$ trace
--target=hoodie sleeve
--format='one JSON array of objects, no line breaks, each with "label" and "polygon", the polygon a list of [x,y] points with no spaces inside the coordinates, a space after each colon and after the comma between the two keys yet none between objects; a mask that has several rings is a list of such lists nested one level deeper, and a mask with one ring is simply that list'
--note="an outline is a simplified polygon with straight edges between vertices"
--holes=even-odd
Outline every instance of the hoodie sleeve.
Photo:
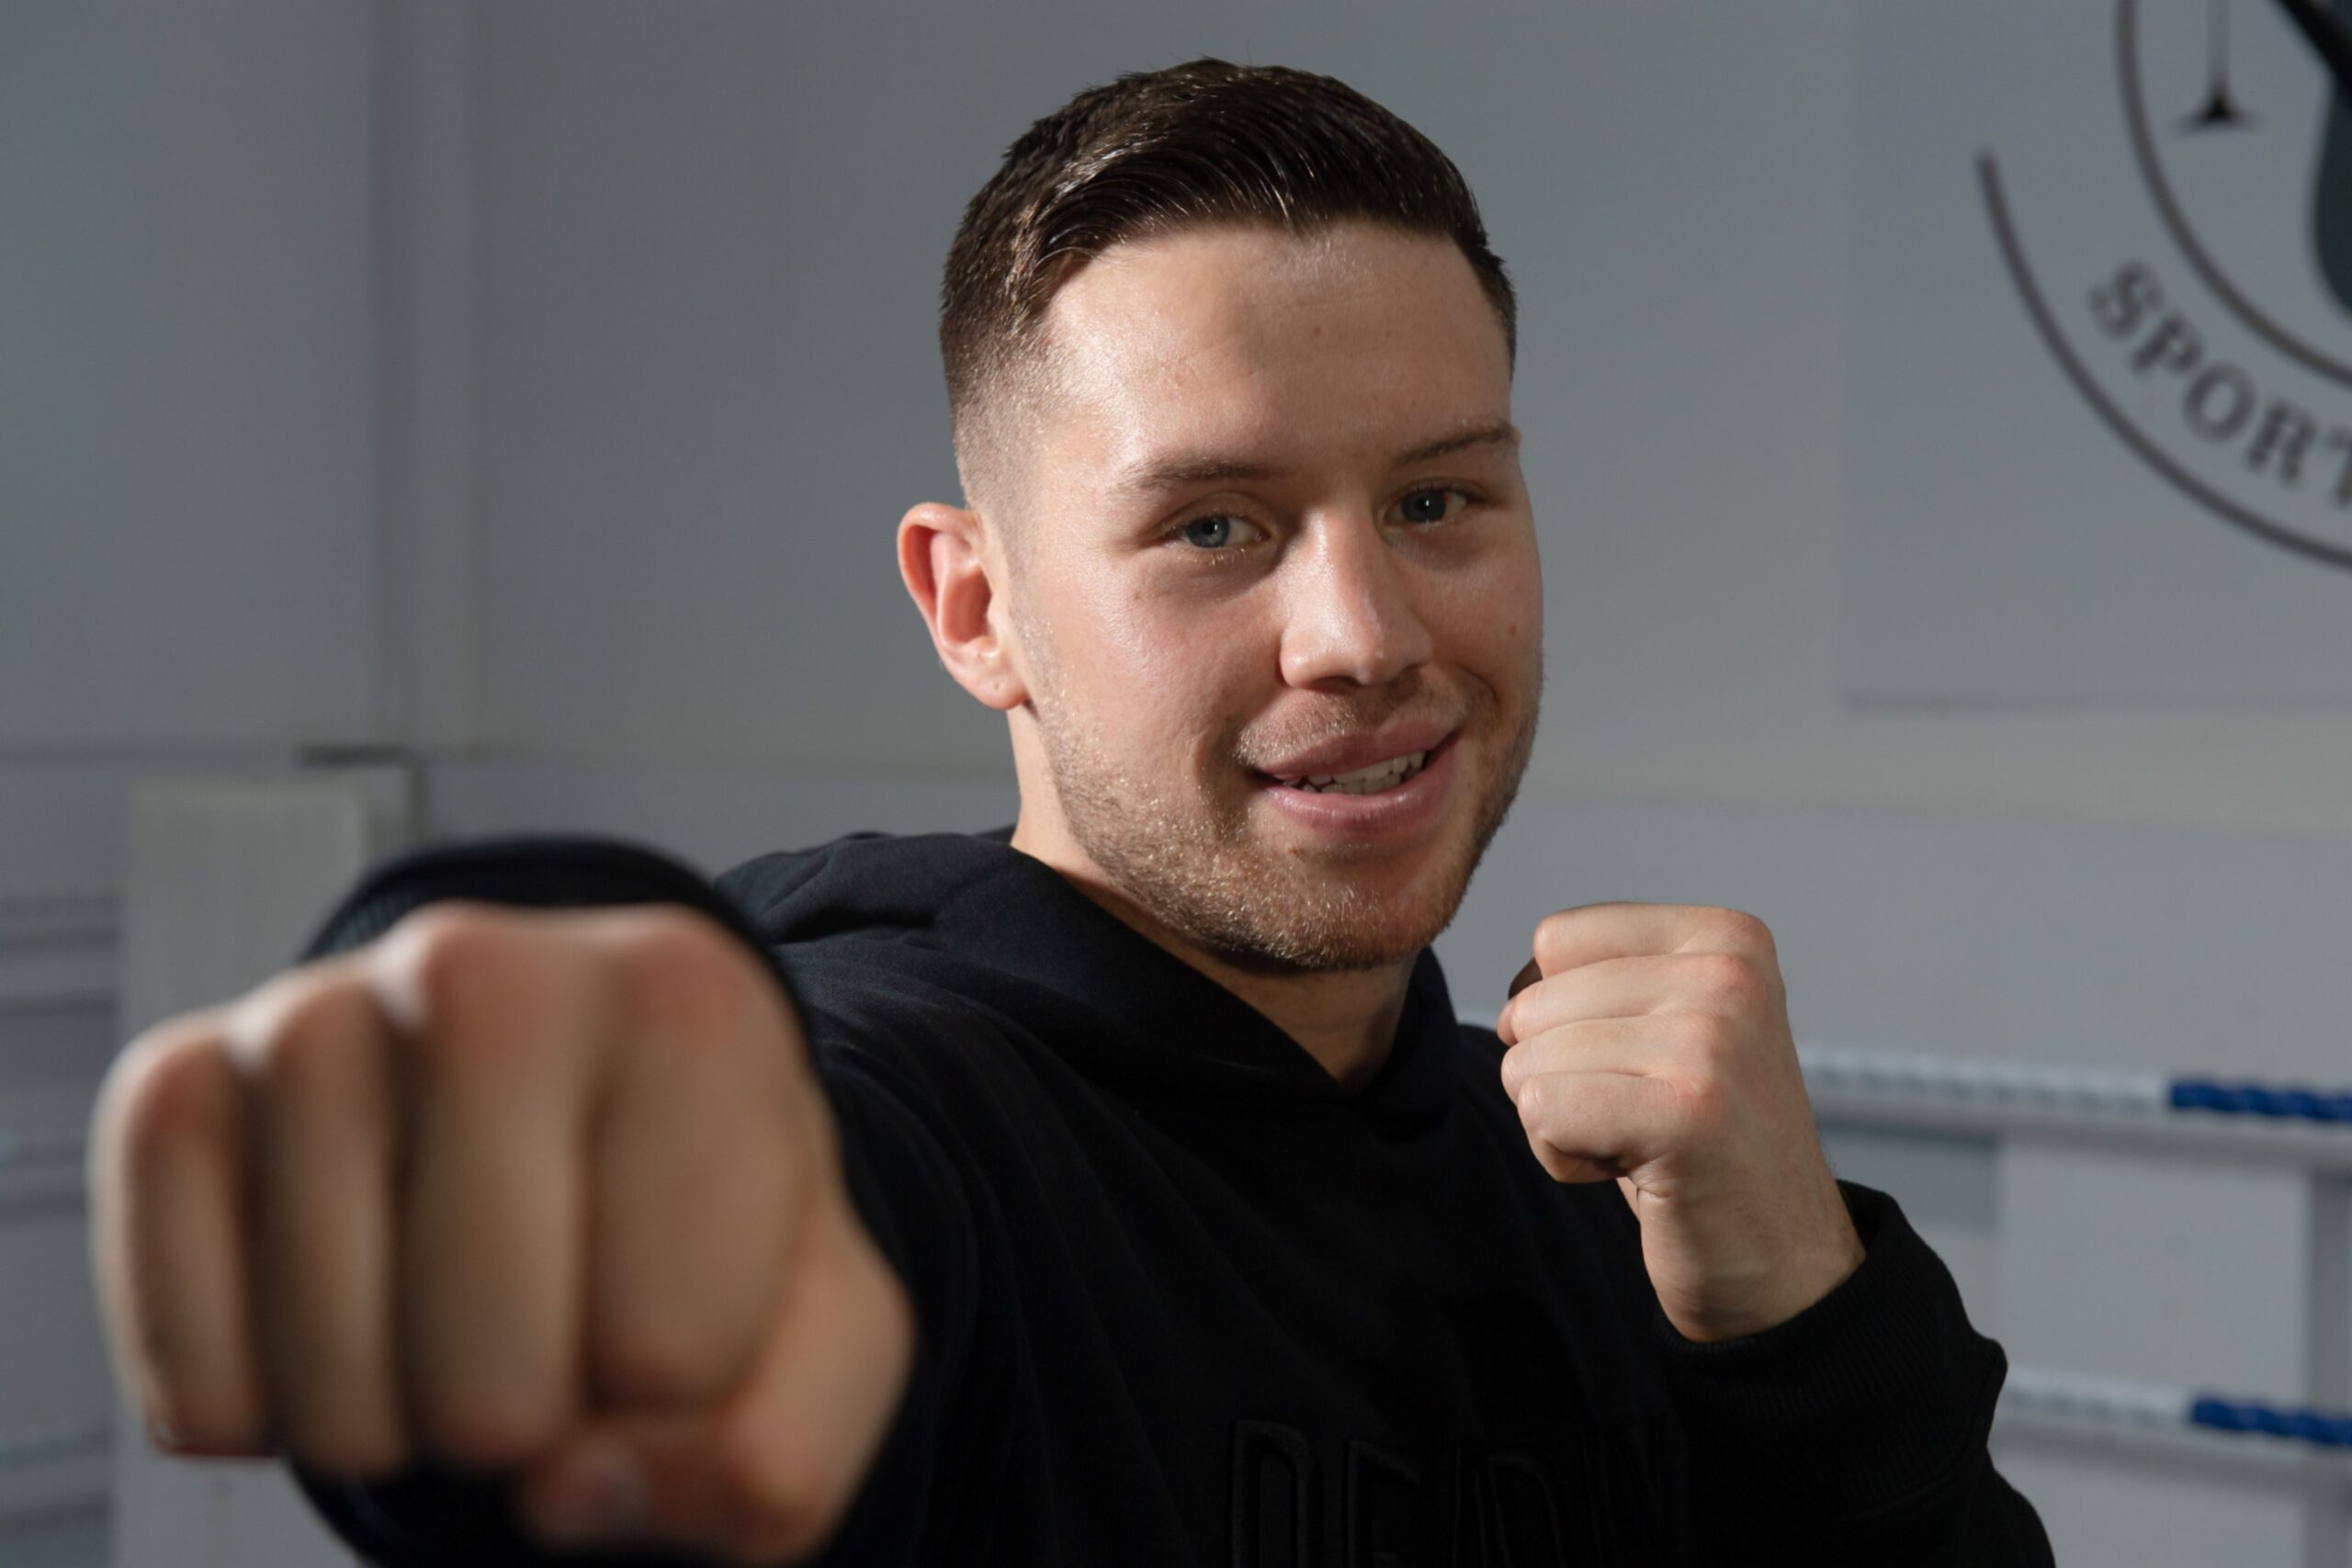
[{"label": "hoodie sleeve", "polygon": [[[953,1234],[962,1205],[944,1158],[920,1124],[872,1076],[828,1070],[820,1053],[820,1076],[835,1110],[847,1185],[865,1223],[915,1298],[919,1327],[915,1367],[893,1427],[842,1527],[819,1562],[935,1562],[942,1522],[928,1506],[949,1387],[966,1336],[956,1327],[972,1295],[964,1263],[971,1249]],[[453,897],[519,906],[578,907],[675,902],[708,914],[745,942],[791,997],[790,981],[738,905],[692,870],[654,851],[604,839],[527,837],[437,844],[382,862],[332,913],[301,956],[306,960],[361,946],[425,903]],[[549,1552],[525,1530],[510,1502],[510,1476],[457,1470],[422,1460],[398,1475],[374,1483],[342,1480],[291,1461],[293,1479],[334,1531],[363,1561],[388,1568],[521,1568],[592,1561],[628,1568],[708,1568],[712,1558],[652,1549],[588,1554]]]},{"label": "hoodie sleeve", "polygon": [[1985,1442],[2007,1366],[2000,1346],[1972,1328],[1951,1275],[1886,1193],[1840,1180],[1867,1258],[1848,1279],[1798,1315],[1762,1333],[1706,1344],[1685,1339],[1654,1304],[1652,1331],[1690,1445],[1695,1509],[1708,1563],[1947,1564],[1961,1568],[2052,1568],[2052,1551],[2034,1508],[1994,1469]]}]

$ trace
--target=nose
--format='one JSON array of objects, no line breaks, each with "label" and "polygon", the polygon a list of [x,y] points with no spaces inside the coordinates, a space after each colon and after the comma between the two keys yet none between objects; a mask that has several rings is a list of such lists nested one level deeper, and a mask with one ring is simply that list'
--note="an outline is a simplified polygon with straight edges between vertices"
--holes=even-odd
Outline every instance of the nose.
[{"label": "nose", "polygon": [[1306,688],[1336,680],[1370,687],[1384,684],[1430,660],[1433,650],[1431,637],[1413,602],[1409,568],[1367,513],[1328,513],[1308,529],[1313,547],[1293,559],[1294,576],[1285,592],[1285,621],[1281,648],[1282,671],[1286,684]]}]

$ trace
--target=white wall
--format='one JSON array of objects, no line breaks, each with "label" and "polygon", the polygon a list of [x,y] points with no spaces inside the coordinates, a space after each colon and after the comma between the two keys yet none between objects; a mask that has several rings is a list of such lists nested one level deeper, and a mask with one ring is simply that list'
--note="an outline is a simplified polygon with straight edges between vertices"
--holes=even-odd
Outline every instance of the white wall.
[{"label": "white wall", "polygon": [[[572,5],[10,8],[0,14],[0,209],[38,219],[0,227],[0,897],[103,910],[117,884],[120,792],[141,772],[284,767],[301,745],[384,741],[422,757],[426,823],[439,832],[586,825],[648,837],[716,870],[757,851],[859,828],[982,827],[1012,817],[1002,729],[940,672],[890,564],[890,529],[907,503],[956,495],[933,339],[938,265],[963,203],[1026,122],[1084,85],[1203,52],[1333,71],[1402,112],[1453,154],[1476,189],[1523,302],[1516,411],[1544,534],[1550,645],[1544,730],[1520,807],[1443,951],[1464,1010],[1490,1012],[1542,912],[1600,897],[1681,898],[1752,907],[1780,931],[1801,1036],[1896,1049],[2352,1079],[2340,1032],[2352,989],[2335,952],[2352,884],[2352,716],[2340,713],[1855,710],[1839,703],[1835,651],[1845,447],[1855,6],[1624,4],[1544,7],[1038,5],[661,8]],[[1854,1141],[1838,1156],[1923,1215],[1986,1324],[2032,1284],[1996,1270],[1996,1186],[1983,1151]],[[2059,1501],[2092,1483],[2060,1465],[2038,1473]],[[2087,1535],[2062,1561],[2103,1561]],[[84,1066],[102,1045],[85,1008]]]}]

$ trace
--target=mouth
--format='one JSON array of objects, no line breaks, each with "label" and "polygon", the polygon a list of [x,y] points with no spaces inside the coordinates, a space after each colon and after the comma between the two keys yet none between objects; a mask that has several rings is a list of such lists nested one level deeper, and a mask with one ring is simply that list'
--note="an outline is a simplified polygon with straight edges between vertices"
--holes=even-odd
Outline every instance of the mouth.
[{"label": "mouth", "polygon": [[1405,752],[1350,771],[1329,773],[1307,773],[1289,776],[1262,773],[1255,774],[1261,782],[1284,790],[1320,795],[1374,795],[1395,791],[1420,773],[1454,743],[1458,730],[1427,749]]},{"label": "mouth", "polygon": [[1273,780],[1283,787],[1319,794],[1375,795],[1396,788],[1424,768],[1434,750],[1415,751],[1348,773],[1330,775],[1311,775],[1291,780]]}]

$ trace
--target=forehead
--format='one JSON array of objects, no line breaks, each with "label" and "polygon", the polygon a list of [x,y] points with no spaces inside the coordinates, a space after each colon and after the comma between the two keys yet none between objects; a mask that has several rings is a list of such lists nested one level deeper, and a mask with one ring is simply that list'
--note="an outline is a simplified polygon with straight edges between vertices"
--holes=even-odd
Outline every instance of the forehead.
[{"label": "forehead", "polygon": [[1299,236],[1263,225],[1202,227],[1111,247],[1058,290],[1046,315],[1056,394],[1043,431],[1041,457],[1066,479],[1133,471],[1167,449],[1220,450],[1287,461],[1393,449],[1508,414],[1510,367],[1501,327],[1466,258],[1451,240],[1351,220]]}]

